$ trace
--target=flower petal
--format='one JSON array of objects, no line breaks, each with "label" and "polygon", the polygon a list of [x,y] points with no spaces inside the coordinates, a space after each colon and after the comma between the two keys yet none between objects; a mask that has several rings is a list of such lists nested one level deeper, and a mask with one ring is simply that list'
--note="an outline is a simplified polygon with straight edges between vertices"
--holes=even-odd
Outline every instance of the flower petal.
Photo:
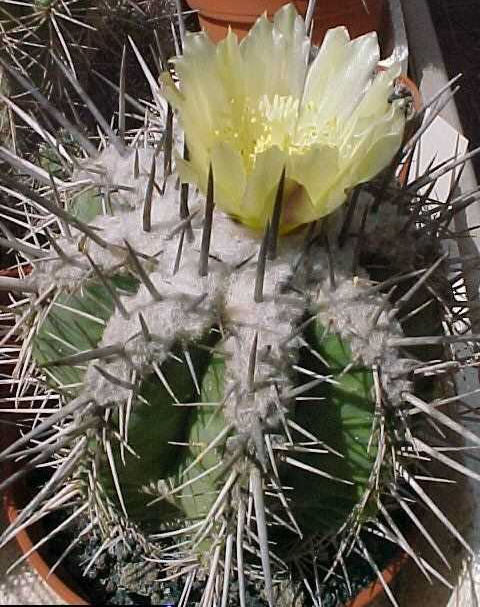
[{"label": "flower petal", "polygon": [[355,179],[357,183],[363,183],[368,181],[377,175],[383,169],[390,164],[401,144],[403,135],[403,127],[402,129],[388,134],[376,140],[369,148],[365,155],[363,155],[360,162],[355,166]]},{"label": "flower petal", "polygon": [[263,230],[266,224],[267,219],[271,218],[276,193],[280,178],[287,159],[286,154],[277,147],[272,147],[257,156],[253,171],[249,176],[246,187],[242,203],[235,215],[239,217],[243,223],[257,230]]},{"label": "flower petal", "polygon": [[[394,89],[394,81],[399,75],[401,70],[399,65],[394,65],[387,70],[378,73],[362,99],[350,116],[348,123],[347,130],[356,129],[358,132],[358,125],[362,119],[369,122],[373,116],[377,121],[380,116],[390,112],[391,106],[389,99]],[[357,126],[353,126],[356,122]]]},{"label": "flower petal", "polygon": [[401,144],[403,137],[405,119],[402,108],[397,106],[392,108],[388,115],[369,130],[365,132],[361,141],[352,160],[352,178],[355,183],[366,182],[374,177],[391,162]]},{"label": "flower petal", "polygon": [[[180,160],[178,164],[183,175],[198,175],[200,188],[205,191],[209,168],[215,146],[230,133],[234,132],[244,111],[245,96],[244,91],[244,65],[236,35],[230,31],[226,38],[215,46],[204,33],[186,35],[183,57],[177,58],[175,62],[181,85],[180,92],[175,86],[171,78],[163,78],[166,85],[165,95],[172,105],[179,110],[181,122],[186,134],[191,160],[188,168]],[[217,152],[215,163],[219,163],[219,157]],[[219,165],[219,172],[226,174]]]},{"label": "flower petal", "polygon": [[346,43],[346,36],[344,28],[337,28],[326,35],[326,50],[322,53],[323,47],[310,69],[307,78],[306,87],[302,107],[309,108],[312,104],[316,109],[313,120],[318,129],[332,120],[342,121],[347,120],[364,95],[366,88],[379,59],[379,49],[377,36],[375,32],[370,33]]},{"label": "flower petal", "polygon": [[242,158],[239,152],[226,143],[220,142],[215,145],[212,149],[211,157],[215,191],[214,196],[216,205],[228,213],[235,214],[241,206],[241,202],[245,191],[247,180]]},{"label": "flower petal", "polygon": [[339,27],[328,30],[316,57],[308,70],[303,97],[303,104],[306,105],[311,101],[315,102],[323,97],[332,78],[344,61],[347,47],[350,40],[348,32],[345,27]]},{"label": "flower petal", "polygon": [[[336,179],[340,168],[338,149],[334,147],[320,144],[313,147],[302,155],[293,155],[289,157],[287,176],[291,179],[303,185],[314,204],[315,210],[322,214],[322,209],[315,204],[317,198],[320,193],[328,190]],[[295,212],[295,217],[300,217],[301,211]]]},{"label": "flower petal", "polygon": [[345,128],[345,138],[350,141],[353,151],[352,165],[355,176],[353,178],[358,183],[367,181],[371,179],[390,163],[401,144],[404,130],[405,118],[402,99],[390,103],[388,99],[393,91],[394,79],[398,76],[399,66],[393,66],[389,70],[378,74],[362,101],[352,114]]},{"label": "flower petal", "polygon": [[310,42],[306,32],[303,20],[297,13],[293,5],[289,4],[281,8],[275,15],[273,23],[268,20],[265,14],[260,17],[247,35],[240,44],[242,55],[246,64],[249,68],[246,74],[246,78],[248,94],[253,101],[265,95],[271,98],[276,94],[280,96],[293,96],[299,98],[303,89],[310,46]]},{"label": "flower petal", "polygon": [[228,105],[223,84],[218,75],[218,71],[215,59],[216,48],[205,33],[185,35],[184,56],[175,60],[176,70],[181,82],[179,94],[173,90],[173,83],[167,84],[165,95],[170,102],[180,113],[181,124],[187,135],[192,154],[198,154],[202,156],[203,163],[214,140],[214,134],[218,127],[219,116],[223,116]]},{"label": "flower petal", "polygon": [[246,93],[245,84],[245,74],[247,67],[242,56],[239,43],[236,35],[229,29],[227,36],[217,44],[216,57],[217,74],[224,87],[227,100],[244,98]]},{"label": "flower petal", "polygon": [[323,217],[331,212],[346,200],[347,195],[346,191],[351,184],[347,169],[342,169],[338,149],[332,146],[322,145],[317,145],[310,151],[300,156],[290,156],[288,165],[287,176],[291,182],[286,196],[283,220],[288,230]]}]

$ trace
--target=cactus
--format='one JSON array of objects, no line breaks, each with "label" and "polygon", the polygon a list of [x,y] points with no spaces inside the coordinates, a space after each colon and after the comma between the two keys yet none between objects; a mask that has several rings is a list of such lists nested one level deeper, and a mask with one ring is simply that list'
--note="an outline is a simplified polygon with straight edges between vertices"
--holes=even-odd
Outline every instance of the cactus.
[{"label": "cactus", "polygon": [[[12,130],[11,117],[6,103],[2,100],[0,103],[0,134],[1,140],[6,147],[9,147],[9,143],[12,137]],[[0,68],[0,94],[7,97],[10,91],[9,84],[3,69]]]},{"label": "cactus", "polygon": [[[350,589],[348,564],[352,554],[360,555],[384,583],[369,546],[368,536],[377,534],[405,549],[425,575],[445,581],[441,573],[414,551],[390,513],[398,505],[439,554],[441,550],[412,510],[407,496],[433,509],[452,535],[469,547],[415,479],[414,453],[472,475],[461,463],[436,450],[439,437],[428,437],[429,421],[478,444],[480,439],[437,407],[431,384],[419,381],[423,376],[475,362],[446,360],[443,349],[458,342],[479,341],[475,336],[444,335],[424,312],[430,304],[438,315],[450,294],[440,242],[455,214],[478,196],[451,197],[444,208],[429,197],[436,179],[466,161],[462,156],[430,170],[407,187],[397,182],[397,165],[408,158],[417,136],[407,142],[379,177],[352,188],[349,202],[318,221],[297,222],[283,231],[282,216],[292,186],[285,168],[271,193],[271,213],[261,234],[221,211],[214,162],[196,190],[178,178],[175,166],[185,166],[183,133],[154,78],[146,68],[155,103],[155,115],[134,133],[124,131],[125,90],[120,86],[118,129],[99,119],[103,142],[99,150],[63,116],[62,125],[83,149],[83,157],[73,158],[50,134],[44,137],[65,166],[58,176],[1,148],[1,157],[39,184],[2,174],[2,187],[22,203],[31,232],[21,240],[7,232],[0,244],[18,253],[20,278],[0,278],[0,287],[19,296],[10,307],[14,324],[4,331],[3,345],[18,333],[24,340],[12,379],[18,403],[29,397],[29,386],[34,388],[34,423],[0,454],[0,460],[23,459],[27,465],[1,483],[2,490],[34,467],[49,464],[53,474],[0,538],[3,546],[20,529],[64,505],[67,515],[57,531],[72,524],[80,530],[62,558],[84,538],[96,545],[84,573],[93,572],[103,554],[113,562],[109,585],[119,594],[124,588],[158,597],[165,584],[179,584],[179,605],[268,605],[321,604],[323,587],[332,576],[343,578]],[[397,87],[390,102],[409,113],[403,89]],[[92,107],[91,100],[79,89],[85,105]]]},{"label": "cactus", "polygon": [[[175,0],[149,1],[103,0],[99,2],[88,0],[30,0],[26,2],[14,2],[2,0],[0,4],[0,58],[12,65],[22,75],[30,79],[46,98],[55,100],[56,107],[70,117],[80,129],[94,133],[96,122],[81,106],[81,102],[65,74],[63,66],[67,66],[103,113],[109,116],[115,111],[115,97],[110,90],[118,82],[121,69],[123,48],[128,44],[129,37],[134,37],[148,64],[152,67],[151,50],[155,49],[155,61],[160,63],[173,54],[178,43],[177,8]],[[148,95],[148,86],[143,77],[138,77],[137,64],[133,57],[127,56],[125,68],[126,77],[135,88],[140,99]],[[39,106],[21,94],[16,101],[24,110],[37,114]],[[31,153],[32,144],[25,144],[25,154]]]}]

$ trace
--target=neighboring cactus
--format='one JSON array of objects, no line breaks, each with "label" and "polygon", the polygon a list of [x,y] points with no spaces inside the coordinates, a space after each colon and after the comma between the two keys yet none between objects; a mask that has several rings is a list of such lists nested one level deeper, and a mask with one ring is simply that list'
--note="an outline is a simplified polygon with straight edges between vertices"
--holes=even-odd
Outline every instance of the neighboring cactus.
[{"label": "neighboring cactus", "polygon": [[[56,0],[28,0],[24,2],[11,2],[7,0],[0,0],[0,58],[7,61],[26,77],[49,99],[55,100],[55,106],[71,118],[81,130],[94,133],[95,121],[81,106],[81,102],[65,77],[62,65],[66,65],[95,103],[105,115],[111,115],[116,109],[112,103],[115,99],[110,89],[118,84],[121,65],[125,70],[125,76],[136,91],[138,98],[144,98],[148,93],[148,85],[138,72],[135,59],[128,57],[123,67],[122,54],[125,46],[129,44],[129,37],[134,37],[151,68],[173,54],[178,43],[178,7],[175,0]],[[39,107],[34,103],[28,103],[22,96],[15,101],[25,109],[37,115]],[[29,143],[26,153],[33,152]]]},{"label": "neighboring cactus", "polygon": [[[10,143],[14,135],[13,126],[9,109],[4,100],[0,97],[0,140],[5,147],[10,147]],[[7,98],[10,92],[10,87],[4,71],[0,65],[0,94]]]},{"label": "neighboring cactus", "polygon": [[[2,545],[20,528],[64,504],[68,515],[60,527],[82,522],[86,526],[62,557],[84,537],[96,546],[85,571],[93,571],[103,552],[113,562],[110,588],[157,595],[169,582],[181,581],[179,605],[246,605],[248,596],[258,605],[292,605],[299,594],[303,604],[320,605],[325,582],[334,575],[343,577],[349,589],[348,558],[358,552],[383,581],[368,546],[367,534],[380,534],[412,555],[423,574],[446,581],[422,556],[416,554],[390,514],[391,507],[398,504],[440,555],[440,549],[412,511],[405,493],[430,507],[465,547],[467,543],[418,484],[410,455],[417,453],[469,473],[461,464],[427,444],[425,418],[480,444],[480,439],[426,400],[429,386],[418,383],[423,374],[456,367],[453,361],[420,361],[415,350],[478,338],[423,333],[426,294],[436,293],[443,306],[445,287],[438,292],[436,281],[446,281],[438,238],[467,199],[451,197],[446,207],[423,198],[423,188],[462,162],[461,158],[432,169],[407,187],[397,185],[393,164],[378,180],[355,188],[345,208],[280,237],[282,210],[292,189],[288,170],[281,173],[264,233],[259,235],[215,208],[217,181],[211,164],[204,184],[206,197],[179,181],[172,169],[172,149],[183,149],[183,137],[152,76],[156,115],[127,141],[121,109],[118,133],[102,120],[105,142],[100,152],[64,118],[62,124],[79,142],[88,157],[72,159],[51,136],[45,138],[71,171],[71,178],[57,177],[1,148],[1,157],[40,183],[41,189],[2,175],[3,190],[32,206],[24,210],[32,233],[20,241],[7,232],[0,244],[13,249],[33,268],[23,279],[0,278],[0,288],[25,294],[12,308],[16,325],[5,331],[4,344],[17,332],[25,339],[12,381],[19,399],[27,395],[30,382],[43,385],[45,398],[59,398],[51,413],[32,405],[36,421],[0,454],[0,459],[28,458],[28,465],[0,485],[3,489],[33,467],[52,462],[52,476],[2,535]],[[408,108],[408,100],[391,99],[393,110]],[[306,35],[295,20],[302,45]],[[411,143],[395,159],[407,157]],[[354,168],[352,187],[359,182]]]}]

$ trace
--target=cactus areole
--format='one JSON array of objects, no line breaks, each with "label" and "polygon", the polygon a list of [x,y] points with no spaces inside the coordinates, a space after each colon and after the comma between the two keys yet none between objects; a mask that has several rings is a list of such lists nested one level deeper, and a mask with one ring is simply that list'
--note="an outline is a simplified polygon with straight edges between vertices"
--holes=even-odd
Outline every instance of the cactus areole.
[{"label": "cactus areole", "polygon": [[[15,478],[48,463],[52,474],[1,537],[2,545],[48,510],[65,506],[65,519],[51,535],[73,525],[76,536],[61,557],[83,545],[85,575],[101,575],[108,561],[108,585],[117,599],[125,590],[146,595],[156,604],[215,606],[333,605],[354,593],[348,568],[359,559],[383,580],[369,538],[378,535],[408,552],[428,578],[433,568],[414,553],[391,512],[395,507],[418,526],[411,502],[415,499],[431,508],[459,541],[467,543],[424,492],[412,466],[416,454],[459,470],[462,465],[436,449],[425,428],[444,426],[478,445],[479,439],[428,401],[434,395],[425,376],[450,367],[442,348],[466,337],[443,334],[436,315],[447,288],[438,239],[465,200],[449,197],[448,208],[432,201],[434,179],[460,164],[459,158],[430,169],[405,189],[396,184],[396,160],[407,158],[412,142],[401,149],[405,120],[412,117],[409,100],[395,83],[397,67],[376,75],[378,48],[374,33],[350,41],[344,27],[330,31],[316,54],[310,47],[303,20],[287,5],[270,22],[263,16],[240,45],[232,33],[216,47],[202,34],[185,35],[182,56],[174,60],[175,76],[164,76],[161,88],[132,40],[132,47],[151,86],[153,98],[138,129],[125,129],[126,82],[120,75],[118,128],[114,130],[95,108],[72,73],[60,63],[69,84],[94,114],[103,137],[99,149],[37,92],[36,97],[85,152],[78,158],[29,117],[63,164],[55,175],[1,147],[0,156],[32,180],[1,175],[2,186],[25,207],[31,232],[21,241],[8,232],[2,242],[34,267],[26,278],[1,278],[0,288],[16,293],[11,309],[15,326],[4,331],[3,344],[19,332],[24,339],[12,383],[20,397],[33,381],[32,426],[21,423],[21,436],[0,454],[0,458],[29,461]],[[437,544],[420,523],[421,531],[438,552]],[[23,116],[13,101],[9,109]]]}]

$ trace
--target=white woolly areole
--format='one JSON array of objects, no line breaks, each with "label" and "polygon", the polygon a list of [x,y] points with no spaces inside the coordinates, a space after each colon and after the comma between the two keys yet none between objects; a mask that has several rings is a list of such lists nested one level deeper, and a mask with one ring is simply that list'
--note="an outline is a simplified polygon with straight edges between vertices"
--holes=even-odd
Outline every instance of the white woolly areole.
[{"label": "white woolly areole", "polygon": [[[344,265],[350,256],[345,254],[344,248],[340,251],[334,249],[332,255],[335,260],[335,289],[331,289],[329,281],[320,282],[316,294],[317,314],[323,325],[331,328],[343,338],[350,346],[353,358],[369,367],[377,365],[382,368],[381,379],[383,388],[390,401],[399,405],[403,400],[401,396],[402,392],[411,389],[411,383],[398,377],[405,375],[411,368],[411,361],[400,358],[398,349],[387,345],[390,338],[403,336],[401,327],[397,320],[388,317],[391,307],[386,300],[386,296],[378,292],[372,292],[372,283],[366,278],[364,271],[355,275]],[[383,308],[378,318],[376,316],[379,308]]]}]

